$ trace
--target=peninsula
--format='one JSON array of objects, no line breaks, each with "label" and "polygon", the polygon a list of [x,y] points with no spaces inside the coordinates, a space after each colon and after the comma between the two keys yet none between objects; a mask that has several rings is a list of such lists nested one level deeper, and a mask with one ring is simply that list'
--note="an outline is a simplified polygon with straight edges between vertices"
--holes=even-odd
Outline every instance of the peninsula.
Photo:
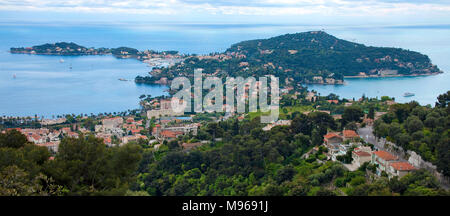
[{"label": "peninsula", "polygon": [[70,56],[93,55],[113,55],[114,57],[123,59],[128,58],[136,59],[143,62],[147,63],[151,66],[165,65],[164,63],[168,63],[167,65],[169,65],[179,61],[185,56],[178,54],[178,51],[158,51],[150,50],[140,51],[134,48],[125,47],[111,48],[93,48],[95,47],[88,48],[77,44],[72,42],[59,42],[51,44],[49,43],[30,47],[10,48],[10,52],[14,54],[26,54],[47,55]]},{"label": "peninsula", "polygon": [[156,68],[151,72],[151,76],[143,77],[138,76],[135,82],[146,83],[168,84],[173,77],[181,76],[192,77],[193,68],[203,68],[205,74],[223,77],[230,76],[234,77],[239,76],[246,77],[250,76],[259,77],[270,74],[279,77],[281,86],[294,88],[298,85],[311,83],[318,84],[343,84],[343,79],[347,77],[377,77],[429,75],[443,73],[437,66],[432,64],[428,56],[416,52],[398,48],[372,47],[339,39],[322,31],[311,31],[302,33],[288,34],[266,39],[244,41],[233,45],[224,52],[200,56],[189,56],[182,62],[167,68]]},{"label": "peninsula", "polygon": [[134,58],[149,64],[153,67],[148,76],[137,76],[134,82],[139,83],[168,85],[174,77],[183,76],[193,79],[193,72],[195,68],[203,68],[203,74],[224,78],[228,76],[257,77],[272,75],[279,77],[281,86],[295,88],[301,84],[343,84],[344,78],[357,77],[361,78],[372,77],[409,76],[430,75],[443,73],[438,67],[432,64],[428,56],[417,52],[398,48],[374,47],[339,39],[323,31],[311,31],[301,33],[287,34],[267,39],[261,39],[245,41],[234,44],[224,52],[205,55],[181,55],[176,51],[165,51],[159,52],[151,50],[141,51],[130,47],[108,48],[88,48],[72,43],[63,42],[59,43],[42,45],[24,48],[11,48],[10,53],[18,53],[48,55],[112,55],[118,58]]}]

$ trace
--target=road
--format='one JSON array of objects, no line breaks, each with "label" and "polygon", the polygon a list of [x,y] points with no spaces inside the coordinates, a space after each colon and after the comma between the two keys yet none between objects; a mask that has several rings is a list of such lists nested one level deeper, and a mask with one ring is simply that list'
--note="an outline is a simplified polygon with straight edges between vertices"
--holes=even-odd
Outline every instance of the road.
[{"label": "road", "polygon": [[380,150],[385,150],[384,147],[385,142],[378,142],[374,134],[373,133],[373,127],[371,126],[366,126],[366,127],[358,129],[358,133],[360,136],[362,138],[367,142],[375,145],[376,148]]}]

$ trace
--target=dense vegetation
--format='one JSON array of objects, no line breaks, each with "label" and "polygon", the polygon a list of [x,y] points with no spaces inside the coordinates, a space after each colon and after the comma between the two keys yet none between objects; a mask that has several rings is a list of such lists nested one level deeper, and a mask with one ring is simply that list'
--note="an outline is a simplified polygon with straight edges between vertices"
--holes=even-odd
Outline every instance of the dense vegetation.
[{"label": "dense vegetation", "polygon": [[450,125],[450,106],[448,105],[450,100],[450,90],[448,92],[439,96],[435,107],[433,108],[426,106],[420,106],[417,102],[413,102],[405,104],[396,104],[391,106],[388,113],[374,123],[375,134],[379,137],[384,137],[407,150],[412,150],[416,152],[426,160],[431,162],[436,165],[441,172],[446,176],[450,176]]},{"label": "dense vegetation", "polygon": [[[208,139],[213,140],[210,144],[189,152],[183,151],[178,141],[166,143],[165,147],[156,152],[146,149],[139,170],[138,182],[131,189],[138,191],[145,191],[152,195],[238,195],[242,196],[253,195],[320,195],[324,196],[345,195],[443,195],[448,193],[441,189],[435,178],[429,173],[423,170],[419,170],[400,179],[394,178],[390,180],[385,177],[377,178],[373,176],[371,165],[366,164],[357,171],[349,172],[338,162],[326,161],[325,148],[320,147],[318,151],[306,158],[302,158],[303,154],[307,152],[314,146],[314,142],[321,142],[321,130],[334,127],[325,113],[315,116],[296,116],[292,126],[279,126],[266,133],[261,130],[258,117],[251,120],[247,119],[242,122],[232,121],[217,123],[213,122],[208,124],[194,139]],[[312,129],[308,126],[304,127],[304,123],[318,129]],[[218,137],[224,138],[220,141],[214,141]],[[190,140],[185,137],[183,141]]]},{"label": "dense vegetation", "polygon": [[139,77],[138,81],[152,83],[162,77],[167,77],[169,80],[181,75],[191,77],[195,68],[203,68],[205,74],[212,74],[223,77],[229,76],[258,77],[266,75],[273,75],[280,78],[281,85],[286,84],[284,79],[289,78],[295,83],[306,82],[318,82],[314,77],[330,78],[337,80],[343,80],[343,76],[353,76],[363,72],[369,75],[378,74],[383,70],[396,70],[398,74],[426,74],[440,71],[437,67],[433,65],[428,57],[417,52],[396,48],[384,48],[367,46],[339,39],[322,31],[281,35],[267,39],[245,41],[233,45],[222,54],[233,57],[224,59],[204,58],[200,59],[196,56],[192,56],[184,61],[169,68],[163,68],[161,73],[154,74],[154,78],[145,78]]},{"label": "dense vegetation", "polygon": [[63,139],[59,147],[59,151],[54,157],[50,158],[50,154],[46,147],[41,147],[27,142],[26,137],[16,130],[10,130],[4,134],[0,134],[0,195],[124,195],[127,193],[130,183],[134,182],[135,173],[138,164],[141,159],[141,147],[135,144],[128,144],[121,147],[116,147],[108,148],[103,144],[103,140],[91,136],[78,139],[72,138],[67,138]]},{"label": "dense vegetation", "polygon": [[84,47],[72,42],[68,43],[69,42],[60,42],[52,44],[48,43],[41,45],[34,46],[30,48],[22,48],[24,47],[16,48],[10,48],[11,53],[29,53],[33,52],[36,54],[59,55],[81,55],[104,54],[111,54],[111,49],[101,48],[97,49]]},{"label": "dense vegetation", "polygon": [[40,55],[63,55],[67,56],[90,55],[102,55],[111,54],[118,58],[126,57],[128,58],[130,57],[139,59],[143,56],[150,54],[167,54],[174,55],[178,54],[178,51],[157,51],[149,50],[142,52],[134,48],[125,47],[111,48],[88,48],[77,44],[72,42],[58,42],[53,44],[47,43],[42,45],[38,45],[27,48],[22,47],[16,48],[10,48],[10,52],[13,53],[42,54]]},{"label": "dense vegetation", "polygon": [[[447,175],[449,161],[448,132],[449,93],[440,95],[435,108],[419,106],[415,103],[391,105],[388,109],[384,102],[390,98],[374,99],[364,98],[350,106],[342,107],[346,100],[339,100],[336,95],[320,96],[314,101],[304,100],[304,91],[296,100],[290,95],[285,95],[281,101],[282,110],[280,118],[293,120],[291,126],[278,126],[264,132],[258,115],[249,115],[240,122],[236,118],[218,122],[205,120],[220,115],[216,113],[198,115],[203,124],[196,135],[189,134],[169,142],[164,142],[157,151],[145,141],[131,142],[120,147],[106,147],[101,139],[90,136],[82,136],[78,139],[72,138],[63,139],[56,154],[52,155],[47,149],[27,142],[26,137],[13,129],[0,134],[0,195],[262,195],[324,195],[328,196],[341,195],[361,196],[374,195],[449,195],[447,191],[441,189],[435,177],[425,170],[417,170],[400,179],[396,177],[389,179],[385,176],[377,177],[374,173],[375,166],[366,163],[356,171],[350,172],[339,162],[328,161],[326,155],[327,149],[323,146],[313,149],[323,142],[323,135],[332,130],[355,129],[362,119],[362,115],[373,116],[373,111],[389,111],[375,123],[375,132],[380,136],[387,129],[387,138],[395,142],[400,141],[406,136],[416,137],[419,130],[424,136],[399,145],[407,149],[415,146],[415,141],[421,142],[418,151],[424,158],[428,153],[434,162]],[[336,120],[329,114],[324,112],[313,112],[302,115],[301,110],[320,107],[329,108],[342,115],[342,119]],[[196,149],[187,150],[182,147],[181,143],[194,143],[201,141],[209,141]],[[351,158],[347,155],[341,158],[346,164]],[[326,102],[331,99],[337,99],[337,104]],[[423,126],[417,121],[416,117],[422,122]]]}]

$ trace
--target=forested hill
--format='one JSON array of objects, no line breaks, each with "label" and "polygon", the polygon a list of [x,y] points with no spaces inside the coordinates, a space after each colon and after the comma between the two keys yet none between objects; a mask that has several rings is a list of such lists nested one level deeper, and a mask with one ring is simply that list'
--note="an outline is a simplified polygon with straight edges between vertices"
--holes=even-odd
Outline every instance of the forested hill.
[{"label": "forested hill", "polygon": [[233,76],[254,77],[260,77],[266,75],[274,75],[280,78],[281,85],[302,83],[342,84],[344,76],[359,76],[363,77],[376,76],[392,76],[433,74],[441,72],[426,55],[416,52],[398,48],[392,48],[372,47],[339,39],[322,31],[311,31],[302,33],[288,34],[266,39],[244,41],[233,45],[223,53],[216,53],[200,56],[193,55],[188,57],[182,62],[168,68],[157,68],[151,72],[152,77],[137,77],[135,82],[152,83],[161,83],[162,78],[170,80],[178,76],[185,76],[192,77],[194,68],[203,68],[205,74],[210,74],[221,77]]},{"label": "forested hill", "polygon": [[230,53],[237,53],[246,56],[247,61],[257,65],[273,65],[277,75],[282,76],[287,73],[291,77],[299,79],[315,76],[330,77],[342,80],[342,76],[351,76],[360,75],[361,72],[367,75],[393,75],[395,70],[401,75],[418,74],[426,74],[439,72],[438,68],[432,64],[428,56],[416,52],[398,48],[387,48],[367,46],[339,39],[322,31],[314,31],[301,33],[283,35],[267,39],[253,40],[241,42],[233,45],[225,52]]}]

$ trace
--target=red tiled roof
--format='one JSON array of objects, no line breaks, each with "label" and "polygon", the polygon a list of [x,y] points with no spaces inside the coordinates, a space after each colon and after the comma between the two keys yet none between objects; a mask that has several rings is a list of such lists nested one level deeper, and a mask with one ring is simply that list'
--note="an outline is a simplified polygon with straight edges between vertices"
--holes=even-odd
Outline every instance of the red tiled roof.
[{"label": "red tiled roof", "polygon": [[325,139],[329,139],[335,137],[340,137],[340,136],[334,133],[329,133],[325,135],[324,136]]},{"label": "red tiled roof", "polygon": [[415,170],[416,168],[414,166],[407,162],[394,162],[389,165],[395,169],[395,170],[404,171]]},{"label": "red tiled roof", "polygon": [[387,161],[394,160],[398,159],[397,158],[397,157],[388,152],[384,151],[376,151],[372,153],[374,153],[374,154],[383,159]]},{"label": "red tiled roof", "polygon": [[22,129],[20,128],[8,128],[7,131],[16,130],[19,132],[21,132]]},{"label": "red tiled roof", "polygon": [[183,134],[183,132],[176,131],[164,130],[163,130],[160,135],[167,138],[175,138],[179,135]]},{"label": "red tiled roof", "polygon": [[371,156],[371,154],[367,152],[363,151],[356,151],[358,152],[353,151],[353,153],[359,156]]},{"label": "red tiled roof", "polygon": [[40,136],[36,134],[32,134],[31,136],[34,140],[38,140],[41,139],[41,136]]},{"label": "red tiled roof", "polygon": [[332,103],[338,104],[340,102],[337,100],[327,100],[327,102]]},{"label": "red tiled roof", "polygon": [[353,130],[344,130],[343,132],[343,136],[347,138],[359,137],[358,136],[358,134]]}]

